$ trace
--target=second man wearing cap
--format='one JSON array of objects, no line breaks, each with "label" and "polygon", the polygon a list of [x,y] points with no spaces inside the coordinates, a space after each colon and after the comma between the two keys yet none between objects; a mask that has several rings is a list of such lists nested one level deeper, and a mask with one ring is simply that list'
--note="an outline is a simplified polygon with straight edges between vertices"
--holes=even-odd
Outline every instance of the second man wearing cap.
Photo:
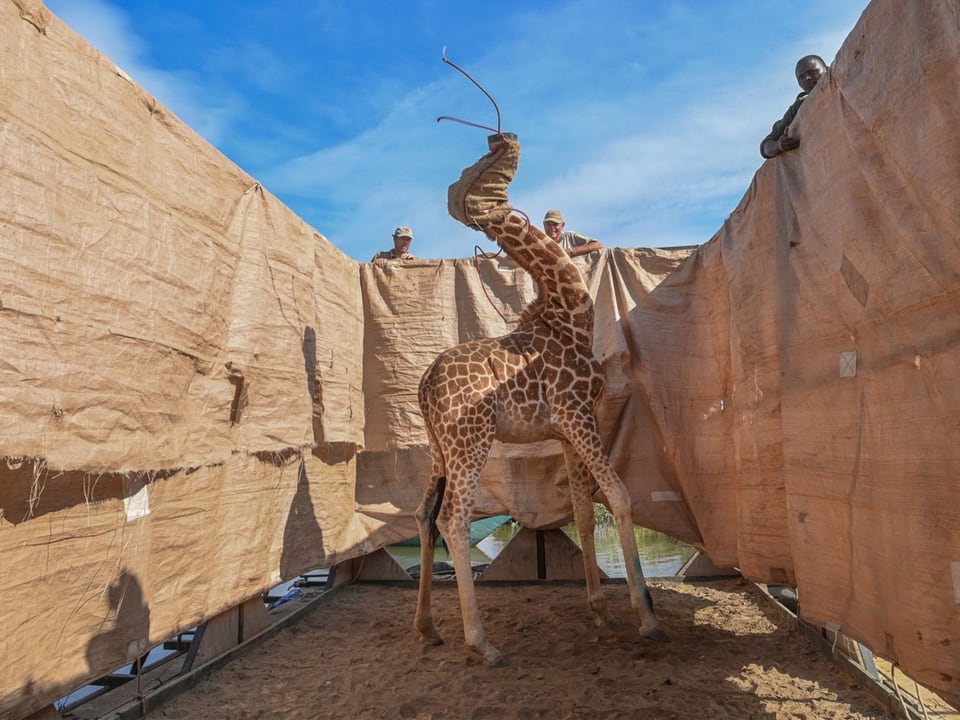
[{"label": "second man wearing cap", "polygon": [[604,248],[598,240],[576,232],[564,231],[565,223],[562,213],[558,210],[548,210],[544,217],[543,224],[545,234],[558,243],[567,253],[571,257],[576,257]]},{"label": "second man wearing cap", "polygon": [[394,244],[393,248],[379,252],[372,258],[371,262],[382,264],[382,261],[402,259],[412,259],[416,258],[409,251],[413,238],[413,234],[411,228],[407,226],[400,226],[395,229],[392,237]]}]

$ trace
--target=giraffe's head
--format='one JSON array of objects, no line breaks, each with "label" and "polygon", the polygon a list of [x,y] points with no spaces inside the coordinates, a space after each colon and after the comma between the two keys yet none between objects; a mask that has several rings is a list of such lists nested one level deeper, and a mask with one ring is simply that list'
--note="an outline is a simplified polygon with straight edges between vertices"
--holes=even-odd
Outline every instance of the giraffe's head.
[{"label": "giraffe's head", "polygon": [[503,222],[512,209],[508,201],[507,187],[515,176],[520,156],[520,145],[514,133],[499,133],[488,138],[489,151],[473,165],[462,172],[460,179],[448,188],[448,211],[454,218],[468,226],[486,232],[493,223]]},{"label": "giraffe's head", "polygon": [[503,142],[513,142],[518,143],[518,137],[515,133],[507,132],[499,132],[487,137],[489,151],[495,151]]}]

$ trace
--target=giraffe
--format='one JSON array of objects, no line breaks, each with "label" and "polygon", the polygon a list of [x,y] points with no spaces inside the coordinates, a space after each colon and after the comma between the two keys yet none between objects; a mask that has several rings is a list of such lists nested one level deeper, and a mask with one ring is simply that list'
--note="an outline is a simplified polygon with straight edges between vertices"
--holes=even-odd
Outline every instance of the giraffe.
[{"label": "giraffe", "polygon": [[532,275],[538,290],[536,299],[522,313],[517,328],[502,337],[471,340],[442,352],[423,374],[417,394],[431,447],[432,473],[415,514],[421,540],[421,572],[414,625],[424,643],[435,645],[443,642],[434,625],[431,610],[432,569],[436,539],[442,532],[455,568],[466,645],[491,666],[504,664],[504,656],[487,638],[482,625],[471,571],[469,531],[480,475],[494,441],[526,443],[550,438],[560,440],[568,474],[573,508],[583,552],[588,602],[600,627],[611,621],[601,587],[594,540],[593,479],[602,488],[614,514],[626,564],[631,601],[641,620],[640,636],[658,640],[669,639],[658,623],[640,563],[627,490],[605,455],[594,410],[604,385],[604,374],[592,351],[594,304],[579,269],[560,247],[509,204],[506,189],[517,169],[521,149],[515,135],[499,133],[488,138],[489,151],[449,188],[448,209],[456,219],[494,239],[512,259]]}]

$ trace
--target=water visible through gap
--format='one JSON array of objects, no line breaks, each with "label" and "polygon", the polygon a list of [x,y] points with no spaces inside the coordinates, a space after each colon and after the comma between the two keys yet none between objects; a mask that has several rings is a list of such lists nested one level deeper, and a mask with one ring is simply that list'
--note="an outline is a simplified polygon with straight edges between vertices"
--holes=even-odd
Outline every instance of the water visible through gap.
[{"label": "water visible through gap", "polygon": [[[691,556],[695,549],[660,532],[640,527],[634,527],[641,564],[646,577],[660,577],[673,576]],[[598,566],[611,578],[626,578],[626,570],[618,533],[612,520],[604,522],[602,518],[597,523],[595,534]],[[521,528],[519,524],[507,522],[472,548],[471,559],[474,564],[490,563]],[[387,550],[405,570],[420,564],[420,548],[416,546],[390,546]],[[443,546],[438,546],[435,556],[435,562],[448,562],[450,557]],[[575,525],[571,524],[562,530],[579,546],[579,539]]]}]

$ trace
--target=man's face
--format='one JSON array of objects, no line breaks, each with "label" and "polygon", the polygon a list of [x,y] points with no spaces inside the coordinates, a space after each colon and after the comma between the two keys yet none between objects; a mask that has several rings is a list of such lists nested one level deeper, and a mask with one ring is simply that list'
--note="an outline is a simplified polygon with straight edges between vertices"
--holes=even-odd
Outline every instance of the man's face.
[{"label": "man's face", "polygon": [[801,88],[807,93],[811,92],[825,72],[826,68],[823,64],[816,60],[812,59],[805,59],[799,63],[796,69],[796,79]]},{"label": "man's face", "polygon": [[556,222],[551,220],[544,221],[544,230],[546,235],[555,241],[558,241],[560,236],[562,233],[565,224]]},{"label": "man's face", "polygon": [[399,255],[403,253],[409,252],[410,247],[412,242],[412,238],[405,236],[394,236],[394,245],[395,253]]}]

